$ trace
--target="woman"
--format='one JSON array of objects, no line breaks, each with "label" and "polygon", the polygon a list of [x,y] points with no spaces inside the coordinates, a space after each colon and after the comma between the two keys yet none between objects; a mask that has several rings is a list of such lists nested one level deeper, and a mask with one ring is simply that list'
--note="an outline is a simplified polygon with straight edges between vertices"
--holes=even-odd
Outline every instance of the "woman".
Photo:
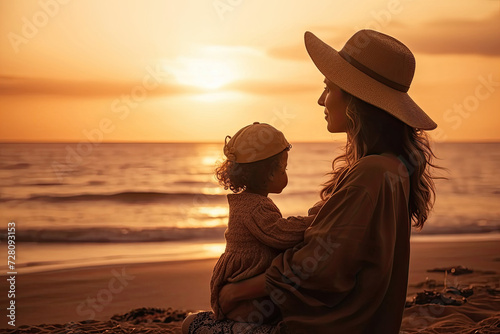
[{"label": "woman", "polygon": [[[305,35],[305,45],[312,60],[325,77],[325,88],[317,103],[324,108],[328,132],[347,132],[346,152],[334,160],[330,179],[321,191],[322,205],[315,219],[304,235],[304,242],[276,257],[266,273],[238,283],[225,285],[220,294],[221,308],[226,314],[241,300],[257,300],[268,295],[275,304],[255,305],[262,312],[245,321],[254,324],[251,328],[247,325],[225,321],[214,322],[206,312],[189,319],[191,332],[238,333],[379,333],[390,334],[399,332],[405,302],[408,276],[411,224],[422,229],[432,205],[434,186],[429,170],[433,154],[423,130],[432,130],[437,126],[407,94],[415,70],[415,60],[410,50],[395,38],[370,30],[362,30],[352,36],[339,53],[308,31]],[[259,321],[276,308],[280,309],[282,320],[277,326],[259,326]]]}]

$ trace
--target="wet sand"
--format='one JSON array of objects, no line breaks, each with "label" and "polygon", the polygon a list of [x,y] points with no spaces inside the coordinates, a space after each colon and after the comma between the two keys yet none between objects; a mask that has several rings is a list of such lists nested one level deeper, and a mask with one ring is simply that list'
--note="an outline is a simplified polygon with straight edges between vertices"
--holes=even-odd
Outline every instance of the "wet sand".
[{"label": "wet sand", "polygon": [[[45,332],[103,332],[107,330],[111,333],[148,332],[178,333],[180,329],[180,318],[188,311],[209,310],[209,282],[216,259],[105,266],[62,270],[40,273],[18,274],[16,278],[16,327],[9,326],[6,311],[8,293],[0,293],[1,312],[0,317],[2,331],[18,329],[22,332],[40,331]],[[462,288],[473,286],[477,287],[463,306],[415,305],[406,309],[401,332],[410,333],[427,328],[423,333],[443,332],[460,333],[462,327],[467,334],[473,329],[482,329],[481,333],[490,333],[488,326],[500,330],[500,297],[497,293],[500,286],[500,250],[499,241],[412,241],[412,249],[408,295],[409,302],[416,293],[426,289],[442,291],[445,277],[444,272],[427,272],[431,269],[456,266],[468,267],[474,272],[457,276],[450,274],[446,277],[446,285]],[[122,317],[111,318],[115,315],[122,315],[132,310],[138,315],[141,308],[157,308],[165,310],[154,314],[128,320]],[[1,276],[2,282],[6,282],[7,277]],[[7,285],[2,283],[2,287],[7,292]]]}]

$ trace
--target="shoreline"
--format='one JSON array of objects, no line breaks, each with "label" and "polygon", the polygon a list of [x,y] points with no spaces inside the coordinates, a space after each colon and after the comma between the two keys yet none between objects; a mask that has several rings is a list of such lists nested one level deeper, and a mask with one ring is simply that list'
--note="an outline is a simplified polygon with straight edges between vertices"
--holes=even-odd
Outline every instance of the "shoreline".
[{"label": "shoreline", "polygon": [[[48,272],[63,270],[92,268],[117,265],[128,265],[146,263],[158,263],[174,261],[184,261],[217,258],[224,251],[225,241],[208,239],[206,240],[191,240],[187,242],[179,242],[175,241],[169,242],[125,243],[27,243],[20,242],[15,245],[22,254],[16,263],[16,267],[18,271],[26,274]],[[0,278],[7,270],[7,265],[0,265]],[[2,264],[8,262],[5,255]],[[31,259],[28,261],[22,261],[27,258]]]},{"label": "shoreline", "polygon": [[[19,242],[18,246],[24,254],[16,264],[18,271],[24,274],[49,272],[72,269],[96,268],[105,266],[142,264],[146,263],[151,264],[167,262],[186,261],[218,258],[220,254],[224,251],[225,243],[223,239],[208,239],[206,240],[172,241],[165,242],[107,243],[27,243]],[[415,244],[423,242],[435,243],[462,242],[500,241],[500,233],[446,234],[420,234],[413,232],[410,243]],[[7,265],[0,265],[0,278],[7,272]],[[64,259],[54,259],[61,252],[67,252]],[[29,262],[22,262],[23,258],[31,258]],[[133,248],[133,254],[129,253],[131,248]],[[103,258],[102,254],[107,254]]]},{"label": "shoreline", "polygon": [[[218,258],[210,259],[169,261],[133,264],[121,264],[57,270],[34,273],[18,273],[16,280],[16,327],[23,325],[58,324],[91,319],[99,321],[109,320],[113,315],[126,313],[136,308],[149,307],[178,310],[210,310],[210,296],[209,285],[213,267]],[[466,241],[450,242],[420,241],[412,243],[409,278],[408,298],[425,288],[427,283],[433,283],[437,289],[442,289],[445,277],[443,273],[427,271],[436,268],[455,266],[462,266],[475,270],[470,274],[457,276],[447,275],[447,286],[465,287],[472,285],[489,285],[498,289],[500,285],[500,247],[495,240]],[[0,303],[2,310],[0,328],[9,328],[6,315],[7,293],[0,293]]]}]

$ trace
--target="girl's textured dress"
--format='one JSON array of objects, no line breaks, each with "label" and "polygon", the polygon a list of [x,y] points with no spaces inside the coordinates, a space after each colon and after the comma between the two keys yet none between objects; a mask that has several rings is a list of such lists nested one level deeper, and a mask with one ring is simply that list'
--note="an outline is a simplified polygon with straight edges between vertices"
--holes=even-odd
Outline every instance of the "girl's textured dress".
[{"label": "girl's textured dress", "polygon": [[[220,309],[218,296],[221,288],[226,284],[240,281],[264,273],[269,267],[276,256],[285,250],[294,246],[303,241],[305,230],[310,224],[315,216],[283,218],[280,211],[270,198],[256,194],[243,192],[239,194],[228,194],[229,212],[228,228],[225,233],[226,243],[226,248],[214,268],[211,284],[211,305],[217,320],[225,317]],[[251,312],[254,305],[248,304],[244,306]],[[240,319],[246,321],[253,319]]]}]

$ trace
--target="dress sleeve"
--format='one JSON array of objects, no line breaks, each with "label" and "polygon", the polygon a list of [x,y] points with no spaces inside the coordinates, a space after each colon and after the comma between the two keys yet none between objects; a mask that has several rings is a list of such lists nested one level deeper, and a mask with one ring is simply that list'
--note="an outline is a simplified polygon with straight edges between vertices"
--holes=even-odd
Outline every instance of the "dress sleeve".
[{"label": "dress sleeve", "polygon": [[283,218],[278,208],[270,201],[262,201],[256,208],[251,219],[248,219],[246,223],[249,230],[259,241],[268,246],[280,250],[284,250],[293,247],[304,240],[304,232],[310,225],[315,217],[314,215]]},{"label": "dress sleeve", "polygon": [[[395,231],[380,231],[373,235],[372,225],[376,225],[375,205],[369,193],[362,187],[351,186],[338,191],[325,203],[312,225],[305,233],[304,243],[277,256],[266,273],[266,287],[271,297],[279,305],[285,315],[304,308],[304,304],[308,305],[307,309],[312,310],[316,307],[334,307],[352,293],[357,283],[365,273],[361,273],[361,269],[369,268],[372,264],[378,270],[374,277],[385,274],[390,268],[394,250]],[[286,303],[281,302],[275,295],[286,296]],[[388,262],[383,264],[378,263],[381,261]],[[384,269],[380,270],[381,265]]]}]

